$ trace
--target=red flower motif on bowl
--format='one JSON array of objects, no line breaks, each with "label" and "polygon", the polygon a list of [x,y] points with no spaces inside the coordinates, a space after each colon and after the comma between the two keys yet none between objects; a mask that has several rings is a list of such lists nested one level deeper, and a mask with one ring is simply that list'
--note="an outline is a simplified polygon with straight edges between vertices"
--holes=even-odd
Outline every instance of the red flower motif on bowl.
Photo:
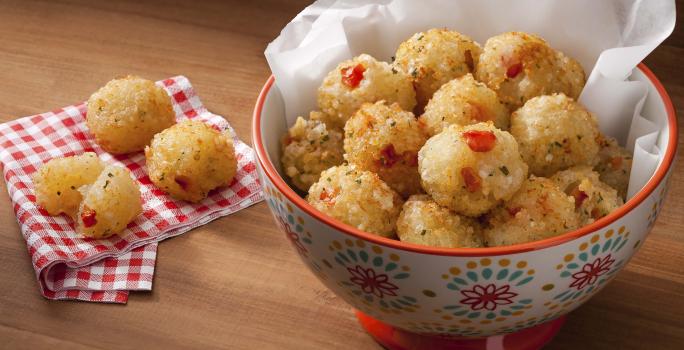
[{"label": "red flower motif on bowl", "polygon": [[574,280],[569,287],[574,287],[578,290],[580,290],[587,286],[595,283],[599,276],[603,275],[608,272],[615,261],[609,253],[608,255],[603,258],[596,258],[592,263],[588,263],[583,266],[582,270],[575,273],[572,276]]},{"label": "red flower motif on bowl", "polygon": [[291,229],[289,224],[282,219],[283,218],[278,217],[278,220],[282,228],[285,232],[287,237],[296,248],[298,252],[302,255],[304,255],[308,252],[300,240],[299,235]]},{"label": "red flower motif on bowl", "polygon": [[485,286],[476,285],[470,290],[460,290],[461,294],[466,297],[459,302],[470,306],[472,310],[480,310],[484,309],[492,311],[496,309],[498,305],[505,305],[513,303],[511,299],[517,296],[518,294],[510,291],[510,286],[506,285],[498,287],[494,284],[490,284]]},{"label": "red flower motif on bowl", "polygon": [[399,288],[390,282],[387,274],[378,274],[371,268],[365,269],[357,264],[355,268],[347,267],[347,269],[351,275],[350,281],[360,286],[363,292],[374,295],[380,298],[387,296],[397,296],[395,291]]}]

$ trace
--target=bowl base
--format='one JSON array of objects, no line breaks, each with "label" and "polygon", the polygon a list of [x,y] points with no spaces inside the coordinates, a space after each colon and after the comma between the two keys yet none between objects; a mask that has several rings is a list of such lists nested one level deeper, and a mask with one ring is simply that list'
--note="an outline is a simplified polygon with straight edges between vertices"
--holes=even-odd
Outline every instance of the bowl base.
[{"label": "bowl base", "polygon": [[541,348],[555,336],[565,321],[565,315],[551,321],[513,333],[482,338],[471,338],[452,336],[424,335],[410,332],[393,327],[356,310],[357,319],[362,326],[380,345],[389,350],[451,349],[470,350],[536,350]]}]

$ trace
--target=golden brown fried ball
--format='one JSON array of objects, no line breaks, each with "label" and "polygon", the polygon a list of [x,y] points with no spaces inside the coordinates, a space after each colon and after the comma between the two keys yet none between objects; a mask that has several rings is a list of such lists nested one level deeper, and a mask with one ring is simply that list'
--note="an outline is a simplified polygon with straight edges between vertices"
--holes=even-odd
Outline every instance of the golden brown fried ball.
[{"label": "golden brown fried ball", "polygon": [[479,226],[475,220],[461,216],[436,203],[427,195],[413,195],[404,203],[402,211],[397,222],[397,233],[401,241],[435,247],[464,248],[470,248],[483,247],[483,242]]},{"label": "golden brown fried ball", "polygon": [[444,84],[455,78],[474,72],[479,60],[481,49],[479,45],[470,38],[460,33],[444,29],[431,29],[425,32],[417,33],[399,45],[395,57],[394,65],[411,76],[414,83],[418,105],[418,112],[422,111],[435,92]]},{"label": "golden brown fried ball", "polygon": [[425,113],[419,118],[425,125],[430,137],[440,132],[447,126],[452,124],[465,125],[488,121],[492,121],[496,127],[502,130],[509,130],[509,113],[507,109],[499,100],[495,92],[482,83],[475,80],[471,74],[466,75],[452,80],[441,86],[435,93],[425,108]]},{"label": "golden brown fried ball", "polygon": [[169,95],[160,87],[153,82],[136,76],[127,76],[127,77],[110,81],[90,97],[87,104],[87,125],[95,140],[105,151],[116,154],[121,154],[140,151],[149,144],[155,134],[169,127],[175,123],[175,116]]},{"label": "golden brown fried ball", "polygon": [[138,184],[132,177],[128,169],[116,166],[107,166],[100,174],[94,184],[84,186],[79,189],[83,197],[77,217],[76,231],[85,236],[95,238],[105,238],[120,232],[142,212],[141,196]]},{"label": "golden brown fried ball", "polygon": [[541,96],[533,98],[511,116],[511,127],[510,131],[517,141],[523,158],[528,165],[531,173],[538,176],[549,176],[560,170],[579,165],[592,165],[596,163],[599,146],[597,140],[599,133],[596,117],[579,104],[563,94],[555,94],[550,96]]},{"label": "golden brown fried ball", "polygon": [[496,92],[503,103],[513,112],[527,101],[533,97],[555,93],[563,93],[575,99],[579,97],[585,83],[585,72],[579,63],[573,59],[566,56],[561,52],[553,49],[541,38],[535,35],[521,32],[506,32],[488,39],[483,49],[476,71],[476,78],[487,85]]},{"label": "golden brown fried ball", "polygon": [[229,184],[237,172],[237,160],[232,138],[224,132],[220,132],[200,121],[188,120],[177,124],[156,135],[149,146],[145,148],[145,153],[149,178],[154,184],[175,198],[193,202],[197,202],[205,198],[210,190]]},{"label": "golden brown fried ball", "polygon": [[428,140],[419,153],[418,162],[423,188],[438,203],[460,214],[470,216],[478,216],[490,210],[500,202],[509,199],[518,189],[527,177],[527,166],[520,156],[517,142],[509,133],[496,128],[489,122],[464,126],[452,125]]},{"label": "golden brown fried ball", "polygon": [[559,172],[551,177],[551,180],[555,182],[559,187],[563,191],[574,198],[576,210],[581,220],[582,224],[586,225],[608,214],[621,206],[624,202],[615,189],[599,180],[599,174],[592,170],[590,166],[578,166]]},{"label": "golden brown fried ball", "polygon": [[412,113],[402,110],[398,104],[387,105],[384,100],[371,104],[364,104],[345,125],[345,138],[344,143],[345,157],[348,162],[356,165],[359,169],[371,171],[378,174],[383,181],[404,197],[421,192],[420,179],[418,172],[418,152],[427,139],[422,127]]},{"label": "golden brown fried ball", "polygon": [[318,90],[318,105],[322,112],[320,116],[323,122],[330,128],[343,128],[346,121],[365,103],[371,103],[382,100],[392,103],[396,102],[405,110],[412,110],[416,104],[415,93],[409,76],[403,72],[392,67],[388,63],[378,61],[370,55],[364,54],[341,63],[327,75]]},{"label": "golden brown fried ball", "polygon": [[51,215],[57,215],[64,213],[72,217],[75,217],[83,195],[78,191],[79,187],[93,183],[101,173],[105,166],[104,162],[99,159],[95,153],[88,152],[81,155],[69,157],[52,159],[40,168],[33,176],[33,181],[37,204],[44,208]]},{"label": "golden brown fried ball", "polygon": [[319,181],[313,184],[306,199],[315,208],[322,212],[347,224],[364,231],[386,237],[393,236],[397,218],[401,210],[402,202],[401,197],[386,184],[374,173],[358,169],[353,165],[341,165],[329,169],[321,173]]},{"label": "golden brown fried ball", "polygon": [[[317,181],[322,171],[336,165],[340,165],[343,161],[343,135],[342,131],[328,128],[325,123],[313,118],[306,120],[299,116],[295,123],[288,131],[282,140],[283,152],[281,160],[284,171],[296,187],[303,191],[307,191],[313,183]],[[311,112],[312,116],[318,112]]]},{"label": "golden brown fried ball", "polygon": [[579,219],[575,211],[575,201],[558,188],[554,182],[546,178],[531,176],[521,187],[514,196],[492,212],[489,219],[489,227],[485,229],[484,235],[487,246],[501,246],[525,243],[556,236],[579,227]]}]

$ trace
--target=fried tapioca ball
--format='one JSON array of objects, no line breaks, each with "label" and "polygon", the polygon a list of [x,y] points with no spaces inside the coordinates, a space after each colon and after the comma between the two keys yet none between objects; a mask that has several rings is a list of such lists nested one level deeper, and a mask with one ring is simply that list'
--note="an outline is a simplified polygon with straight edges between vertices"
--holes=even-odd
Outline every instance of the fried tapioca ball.
[{"label": "fried tapioca ball", "polygon": [[458,32],[445,29],[431,29],[425,32],[417,33],[402,43],[396,51],[394,65],[412,77],[418,103],[418,110],[421,111],[439,88],[444,84],[453,79],[475,71],[480,55],[481,49],[479,45],[470,38]]},{"label": "fried tapioca ball", "polygon": [[112,80],[89,97],[87,105],[87,114],[86,123],[90,131],[94,135],[96,143],[102,147],[105,151],[116,154],[121,154],[140,151],[149,144],[155,134],[169,127],[175,123],[175,116],[169,95],[160,87],[153,82],[136,76],[128,76],[124,78]]},{"label": "fried tapioca ball", "polygon": [[77,216],[76,231],[85,236],[95,238],[105,238],[120,232],[142,212],[141,195],[138,184],[132,177],[128,169],[116,166],[107,166],[100,174],[95,182],[90,185],[82,186],[79,190],[83,197]]},{"label": "fried tapioca ball", "polygon": [[56,158],[49,161],[40,168],[32,177],[37,204],[44,208],[51,215],[58,215],[64,213],[74,218],[82,198],[78,188],[84,185],[90,184],[94,182],[106,165],[99,159],[95,153],[88,152],[80,155],[62,158]]},{"label": "fried tapioca ball", "polygon": [[402,110],[396,102],[389,107],[383,100],[373,104],[369,103],[363,105],[347,122],[344,129],[345,135],[344,145],[345,157],[348,162],[356,165],[359,169],[371,171],[379,175],[383,181],[405,198],[410,195],[422,192],[418,170],[418,152],[427,139],[422,127],[412,113]]},{"label": "fried tapioca ball", "polygon": [[621,206],[624,202],[615,189],[600,181],[598,173],[592,170],[591,166],[578,166],[557,173],[550,178],[555,182],[560,189],[574,198],[575,209],[584,225],[591,223],[600,218],[607,215],[614,210]]},{"label": "fried tapioca ball", "polygon": [[227,133],[218,131],[200,121],[187,120],[177,124],[154,136],[150,146],[145,148],[145,153],[149,177],[154,184],[175,198],[192,202],[197,202],[205,198],[210,190],[229,184],[237,172],[237,160],[232,139]]},{"label": "fried tapioca ball", "polygon": [[521,108],[511,115],[511,127],[510,131],[519,144],[522,157],[528,165],[531,173],[538,176],[549,176],[560,170],[579,165],[592,165],[596,163],[599,146],[597,140],[599,135],[598,124],[595,116],[578,103],[563,94],[556,94],[549,96],[540,96],[531,99]]},{"label": "fried tapioca ball", "polygon": [[317,103],[323,114],[319,115],[327,126],[333,128],[343,128],[345,123],[363,103],[371,103],[382,100],[392,103],[396,102],[405,110],[412,110],[416,104],[415,93],[409,76],[403,72],[392,67],[388,63],[378,61],[370,55],[362,54],[350,60],[344,61],[327,74],[318,90]]},{"label": "fried tapioca ball", "polygon": [[593,169],[600,174],[600,180],[615,189],[623,200],[626,199],[632,163],[632,153],[620,146],[614,138],[603,135],[599,138],[600,149],[598,153],[599,161]]},{"label": "fried tapioca ball", "polygon": [[483,49],[476,71],[476,78],[487,85],[496,92],[503,103],[512,111],[522,106],[525,102],[533,97],[555,93],[563,93],[575,99],[579,97],[585,83],[585,72],[578,62],[559,51],[553,49],[541,38],[535,35],[519,32],[506,32],[488,39]]},{"label": "fried tapioca ball", "polygon": [[322,172],[318,182],[313,184],[306,199],[310,204],[323,213],[364,231],[386,237],[390,237],[393,235],[397,219],[401,210],[402,202],[401,197],[379,178],[377,174],[359,169],[353,165],[341,165],[329,169]]},{"label": "fried tapioca ball", "polygon": [[579,219],[575,211],[575,201],[558,188],[554,182],[546,178],[531,176],[522,185],[516,194],[502,205],[493,210],[489,217],[489,225],[484,231],[484,241],[487,246],[503,246],[535,241],[555,236],[579,227]]},{"label": "fried tapioca ball", "polygon": [[420,174],[423,188],[438,203],[462,215],[477,216],[490,210],[501,201],[509,199],[518,189],[527,176],[527,166],[520,156],[517,142],[509,133],[496,128],[489,122],[465,126],[451,125],[438,134],[429,139],[420,151],[418,158]]},{"label": "fried tapioca ball", "polygon": [[510,115],[507,109],[499,100],[495,92],[482,83],[475,80],[471,74],[466,75],[452,80],[441,86],[435,93],[425,108],[425,112],[420,118],[425,125],[430,137],[440,132],[447,126],[452,124],[467,125],[491,120],[497,128],[504,130],[509,128],[509,119]]},{"label": "fried tapioca ball", "polygon": [[342,131],[327,128],[325,123],[312,119],[306,120],[299,116],[295,123],[283,137],[282,142],[283,151],[281,160],[284,171],[296,187],[303,191],[307,191],[313,183],[317,181],[322,171],[343,162],[343,135]]},{"label": "fried tapioca ball", "polygon": [[437,204],[427,195],[412,195],[404,204],[397,223],[397,234],[401,241],[435,247],[464,248],[470,248],[483,247],[483,241],[478,223],[473,219],[461,216]]}]

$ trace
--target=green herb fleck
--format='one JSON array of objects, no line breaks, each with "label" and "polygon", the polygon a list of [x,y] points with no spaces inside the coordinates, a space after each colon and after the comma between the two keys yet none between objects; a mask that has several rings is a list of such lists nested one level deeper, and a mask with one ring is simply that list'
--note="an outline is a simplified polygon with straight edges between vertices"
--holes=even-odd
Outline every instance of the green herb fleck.
[{"label": "green herb fleck", "polygon": [[417,77],[417,75],[418,73],[416,68],[414,68],[410,71],[412,72],[410,73],[412,77],[415,77],[413,78]]},{"label": "green herb fleck", "polygon": [[103,189],[106,189],[110,183],[109,180],[106,180],[105,185],[104,184]]},{"label": "green herb fleck", "polygon": [[582,135],[576,135],[578,140],[581,140],[582,139]]},{"label": "green herb fleck", "polygon": [[327,179],[328,182],[331,182],[331,178],[329,176]]},{"label": "green herb fleck", "polygon": [[392,69],[391,69],[393,74],[397,74],[398,72],[396,68],[392,67]]},{"label": "green herb fleck", "polygon": [[71,189],[74,190],[76,189],[75,186],[70,186]]},{"label": "green herb fleck", "polygon": [[391,56],[391,61],[389,62],[393,62],[397,59],[396,58],[395,56]]},{"label": "green herb fleck", "polygon": [[60,196],[61,196],[61,192],[59,191],[57,191],[57,195]]},{"label": "green herb fleck", "polygon": [[113,175],[112,173],[108,173],[107,175],[110,179],[111,177],[112,179]]},{"label": "green herb fleck", "polygon": [[502,173],[507,176],[509,175],[509,171],[507,167],[506,166],[502,166],[499,168]]},{"label": "green herb fleck", "polygon": [[390,126],[394,127],[396,125],[396,121],[392,120],[390,123]]},{"label": "green herb fleck", "polygon": [[424,236],[426,234],[427,230],[423,229],[421,232],[421,236]]},{"label": "green herb fleck", "polygon": [[362,182],[362,180],[361,179],[357,179],[354,181],[358,184],[361,184]]},{"label": "green herb fleck", "polygon": [[325,142],[329,140],[330,138],[328,134],[327,134],[323,136],[321,142]]},{"label": "green herb fleck", "polygon": [[417,39],[417,41],[419,41],[423,39],[424,37],[424,36],[422,33]]},{"label": "green herb fleck", "polygon": [[562,147],[562,144],[556,141],[554,141],[554,145],[558,147]]}]

